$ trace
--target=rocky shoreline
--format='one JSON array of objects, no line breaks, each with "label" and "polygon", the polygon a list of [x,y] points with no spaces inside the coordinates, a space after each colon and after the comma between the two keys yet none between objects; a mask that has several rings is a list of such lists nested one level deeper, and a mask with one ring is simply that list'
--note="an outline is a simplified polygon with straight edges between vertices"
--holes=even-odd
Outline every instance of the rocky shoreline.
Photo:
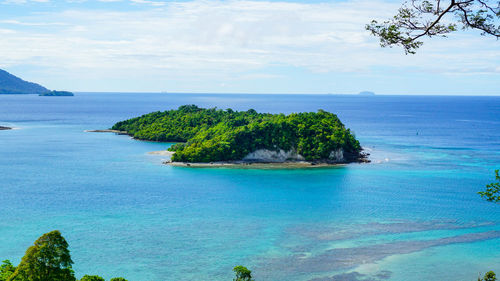
[{"label": "rocky shoreline", "polygon": [[[169,160],[164,161],[163,164],[178,167],[205,168],[216,168],[220,167],[239,168],[277,169],[287,168],[291,169],[300,168],[313,168],[330,167],[341,166],[352,163],[367,163],[372,162],[368,159],[369,153],[362,153],[358,158],[351,161],[344,158],[342,159],[329,159],[314,161],[309,161],[301,160],[301,157],[289,158],[285,160],[283,159],[272,158],[262,159],[256,159],[252,157],[241,160],[201,163],[183,162],[173,162]],[[174,152],[168,151],[157,151],[148,153],[156,155],[170,156],[174,154]]]},{"label": "rocky shoreline", "polygon": [[[285,151],[281,150],[273,151],[265,149],[261,149],[251,153],[241,160],[213,162],[200,162],[196,163],[190,162],[173,162],[169,160],[175,152],[166,150],[148,152],[148,154],[153,155],[167,156],[169,159],[164,161],[162,164],[179,167],[206,168],[230,167],[235,168],[279,169],[288,168],[290,169],[303,168],[316,168],[341,166],[352,163],[368,163],[372,162],[367,158],[370,154],[366,152],[362,152],[358,155],[351,155],[340,150],[332,151],[329,159],[325,159],[313,161],[306,161],[303,156],[297,154],[293,151]],[[120,135],[128,135],[136,139],[125,131],[106,129],[99,130],[85,130],[85,132],[108,133],[114,133]]]},{"label": "rocky shoreline", "polygon": [[287,169],[310,168],[316,168],[333,167],[347,165],[344,163],[324,163],[326,162],[319,163],[303,161],[276,162],[258,162],[236,161],[219,162],[201,163],[174,162],[169,161],[165,161],[164,164],[177,167],[202,168],[219,168],[223,167],[232,168],[242,168],[265,169]]}]

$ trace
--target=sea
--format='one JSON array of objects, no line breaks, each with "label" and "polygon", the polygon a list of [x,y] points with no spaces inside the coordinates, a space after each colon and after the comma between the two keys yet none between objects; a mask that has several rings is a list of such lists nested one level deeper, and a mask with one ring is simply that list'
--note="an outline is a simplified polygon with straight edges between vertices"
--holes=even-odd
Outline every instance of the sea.
[{"label": "sea", "polygon": [[[500,273],[500,205],[483,200],[477,193],[495,179],[494,169],[500,169],[500,97],[470,96],[253,95],[245,94],[128,93],[76,93],[75,97],[41,97],[34,95],[0,95],[0,125],[14,127],[14,130],[0,131],[0,260],[8,259],[17,265],[29,246],[41,235],[59,229],[68,242],[76,276],[99,275],[107,279],[122,276],[132,281],[205,280],[233,280],[233,266],[243,265],[249,268],[256,281],[334,280],[339,281],[418,281],[429,280],[452,281],[471,281],[490,270]],[[237,110],[255,109],[259,112],[286,113],[326,110],[337,114],[342,122],[355,133],[361,144],[370,155],[371,163],[351,164],[333,167],[301,169],[204,168],[174,167],[162,164],[166,156],[148,153],[166,149],[173,144],[139,141],[120,134],[85,132],[89,130],[110,128],[116,122],[151,112],[173,109],[186,104]]]}]

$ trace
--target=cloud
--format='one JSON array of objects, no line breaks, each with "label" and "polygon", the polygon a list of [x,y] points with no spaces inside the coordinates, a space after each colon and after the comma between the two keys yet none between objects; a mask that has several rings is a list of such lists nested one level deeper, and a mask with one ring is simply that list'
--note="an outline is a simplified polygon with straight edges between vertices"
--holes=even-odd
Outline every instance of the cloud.
[{"label": "cloud", "polygon": [[29,2],[47,3],[51,1],[49,0],[5,0],[1,3],[6,4],[25,4]]},{"label": "cloud", "polygon": [[[2,32],[0,39],[0,60],[5,65],[17,65],[30,64],[48,68],[58,68],[73,71],[87,71],[92,70],[111,73],[160,73],[164,75],[218,77],[233,79],[251,77],[256,70],[277,67],[301,68],[313,73],[372,73],[380,68],[407,69],[418,72],[455,73],[491,71],[498,74],[499,55],[496,41],[466,33],[428,42],[416,56],[404,56],[401,49],[381,49],[377,41],[364,30],[364,25],[374,17],[387,18],[393,14],[399,4],[380,1],[360,0],[330,3],[303,3],[248,1],[211,1],[169,2],[138,0],[130,0],[136,4],[146,4],[149,9],[118,11],[87,9],[72,9],[51,13],[36,13],[26,16],[5,18],[0,24],[0,28],[17,32]],[[261,73],[260,76],[272,77],[274,73]]]},{"label": "cloud", "polygon": [[143,0],[129,0],[133,3],[140,4],[146,4],[154,6],[162,6],[166,5],[166,2],[155,1]]}]

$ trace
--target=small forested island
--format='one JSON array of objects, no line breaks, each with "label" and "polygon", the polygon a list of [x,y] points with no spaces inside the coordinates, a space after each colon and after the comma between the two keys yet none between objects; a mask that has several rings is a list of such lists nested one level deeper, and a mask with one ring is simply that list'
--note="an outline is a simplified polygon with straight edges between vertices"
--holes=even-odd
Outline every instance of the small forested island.
[{"label": "small forested island", "polygon": [[375,93],[371,91],[362,91],[361,93],[360,91],[358,95],[365,96],[375,96]]},{"label": "small forested island", "polygon": [[351,131],[347,129],[335,114],[321,110],[317,112],[282,114],[259,113],[252,109],[245,111],[224,110],[213,108],[208,109],[200,108],[195,105],[184,105],[175,110],[151,113],[138,117],[116,123],[111,129],[115,131],[125,132],[136,139],[142,140],[168,142],[177,142],[169,150],[173,153],[171,161],[189,163],[232,162],[260,163],[307,162],[314,164],[321,163],[332,164],[367,161],[359,142]]},{"label": "small forested island", "polygon": [[75,95],[71,92],[65,91],[57,91],[53,90],[48,92],[39,94],[39,96],[73,96]]}]

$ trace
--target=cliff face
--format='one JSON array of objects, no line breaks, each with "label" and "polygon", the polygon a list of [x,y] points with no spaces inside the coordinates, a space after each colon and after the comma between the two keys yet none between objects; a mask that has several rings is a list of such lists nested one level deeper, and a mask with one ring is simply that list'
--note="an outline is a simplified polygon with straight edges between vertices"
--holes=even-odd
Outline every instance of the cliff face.
[{"label": "cliff face", "polygon": [[[243,158],[243,161],[254,162],[261,162],[280,163],[290,161],[304,161],[305,159],[302,155],[298,154],[294,151],[285,151],[281,149],[275,150],[260,149],[248,154],[248,155]],[[323,161],[327,160],[336,163],[342,163],[346,161],[344,157],[344,153],[342,149],[338,149],[331,152],[328,159],[324,159]]]},{"label": "cliff face", "polygon": [[329,160],[340,163],[341,162],[345,162],[346,160],[344,156],[344,152],[343,149],[338,149],[333,151],[332,151],[329,156]]},{"label": "cliff face", "polygon": [[276,162],[276,163],[288,161],[301,161],[305,160],[304,157],[294,151],[285,151],[281,149],[277,151],[270,150],[264,149],[260,149],[248,154],[248,155],[243,158],[244,161],[259,162]]}]

